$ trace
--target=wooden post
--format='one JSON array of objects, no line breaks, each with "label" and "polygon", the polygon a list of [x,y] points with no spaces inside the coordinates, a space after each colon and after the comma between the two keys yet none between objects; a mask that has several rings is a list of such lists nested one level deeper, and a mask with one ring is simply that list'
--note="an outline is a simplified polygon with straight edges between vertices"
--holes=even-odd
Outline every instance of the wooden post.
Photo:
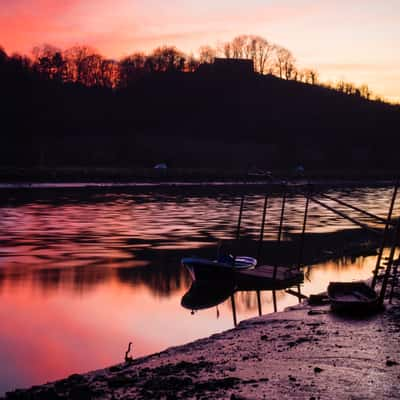
[{"label": "wooden post", "polygon": [[[281,210],[279,227],[278,231],[277,246],[277,250],[280,249],[282,232],[283,225],[284,215],[286,200],[286,188],[285,186],[282,199],[282,203]],[[277,262],[275,262],[273,274],[273,278],[274,280],[276,279],[277,269]]]},{"label": "wooden post", "polygon": [[399,260],[397,260],[395,266],[394,264],[393,272],[392,276],[391,289],[389,297],[389,304],[392,304],[393,294],[394,296],[394,289],[396,285],[397,287],[398,281],[398,266]]},{"label": "wooden post", "polygon": [[278,236],[277,241],[278,239],[278,245],[280,245],[281,241],[282,232],[284,216],[285,207],[286,199],[286,188],[285,188],[282,199],[282,204],[281,208],[280,221],[278,232]]},{"label": "wooden post", "polygon": [[306,226],[308,214],[309,201],[309,197],[307,195],[306,200],[304,215],[302,230],[300,242],[300,245],[298,259],[298,269],[300,270],[302,263],[303,253],[305,236]]},{"label": "wooden post", "polygon": [[301,290],[301,286],[299,283],[297,286],[298,292],[298,296],[299,294],[298,298],[298,302],[300,305],[301,301],[301,297],[302,299],[301,295],[302,297]]},{"label": "wooden post", "polygon": [[239,241],[240,237],[240,230],[244,205],[244,201],[245,197],[244,193],[243,193],[241,198],[239,212],[238,220],[235,238],[235,243],[234,248],[232,252],[233,254],[233,258],[232,269],[234,269],[236,257],[238,250]]},{"label": "wooden post", "polygon": [[273,300],[274,312],[277,312],[277,305],[276,292],[274,289],[272,292],[273,296]]},{"label": "wooden post", "polygon": [[[268,206],[268,195],[265,195],[264,202],[262,219],[260,233],[258,249],[257,254],[257,261],[258,265],[260,264],[264,234],[265,225],[267,208]],[[261,296],[260,292],[258,289],[256,292],[257,297],[258,313],[260,317],[262,315]]]},{"label": "wooden post", "polygon": [[259,290],[258,289],[256,293],[257,295],[257,299],[258,309],[258,313],[260,317],[262,314],[261,298],[261,294]]},{"label": "wooden post", "polygon": [[257,254],[258,265],[260,262],[262,251],[263,242],[264,234],[265,227],[266,215],[268,204],[268,197],[269,196],[265,195],[264,202],[262,219],[260,233],[258,249]]},{"label": "wooden post", "polygon": [[237,319],[235,303],[234,296],[234,292],[231,296],[231,300],[233,316],[234,327],[238,326],[237,325]]},{"label": "wooden post", "polygon": [[387,236],[389,232],[389,221],[391,221],[392,215],[393,210],[398,190],[398,181],[396,181],[388,213],[385,226],[381,244],[376,263],[375,269],[373,273],[373,277],[371,285],[371,288],[374,289],[377,281],[377,277],[379,272],[380,266],[381,261],[385,245],[387,240]]},{"label": "wooden post", "polygon": [[245,195],[243,194],[241,198],[239,213],[238,220],[237,228],[236,233],[236,241],[238,241],[240,237],[240,230],[242,217],[244,205],[244,201]]}]

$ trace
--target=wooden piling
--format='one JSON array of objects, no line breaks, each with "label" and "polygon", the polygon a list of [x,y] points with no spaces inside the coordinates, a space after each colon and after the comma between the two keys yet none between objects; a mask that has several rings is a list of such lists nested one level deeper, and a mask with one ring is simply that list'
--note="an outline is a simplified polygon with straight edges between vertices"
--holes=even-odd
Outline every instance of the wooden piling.
[{"label": "wooden piling", "polygon": [[[282,233],[284,217],[285,206],[286,202],[286,188],[285,186],[284,191],[282,198],[282,203],[281,210],[279,227],[278,231],[277,244],[277,249],[279,249],[280,248]],[[274,272],[273,279],[277,278],[276,277],[277,269],[277,264],[275,264],[274,268]]]},{"label": "wooden piling", "polygon": [[233,293],[231,296],[231,302],[233,315],[233,319],[234,327],[238,326],[237,325],[237,320],[236,309],[234,295]]},{"label": "wooden piling", "polygon": [[304,247],[305,235],[307,221],[308,213],[309,201],[309,197],[306,197],[306,201],[304,215],[302,229],[300,241],[299,253],[298,258],[298,267],[299,271],[302,265],[303,251]]},{"label": "wooden piling", "polygon": [[265,195],[264,202],[262,219],[261,224],[259,240],[257,255],[257,259],[259,264],[261,263],[261,258],[262,250],[264,235],[265,226],[266,216],[268,204],[268,197],[269,196]]}]

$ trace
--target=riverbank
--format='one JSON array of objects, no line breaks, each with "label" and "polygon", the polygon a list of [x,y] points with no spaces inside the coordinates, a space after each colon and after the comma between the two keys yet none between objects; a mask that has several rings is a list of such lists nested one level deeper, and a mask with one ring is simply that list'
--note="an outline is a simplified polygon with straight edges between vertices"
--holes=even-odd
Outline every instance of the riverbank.
[{"label": "riverbank", "polygon": [[398,300],[396,305],[388,306],[384,312],[365,319],[354,319],[336,316],[330,312],[328,306],[312,307],[305,305],[294,307],[286,311],[243,321],[237,328],[181,346],[170,348],[160,353],[82,375],[75,374],[63,380],[25,390],[14,391],[6,395],[6,399],[175,399],[337,399],[400,399],[400,306]]},{"label": "riverbank", "polygon": [[[281,183],[282,178],[300,181],[305,180],[293,169],[282,169],[269,171],[257,169],[246,171],[242,169],[190,168],[146,168],[84,167],[18,167],[0,167],[0,183],[10,184],[17,183],[66,183],[70,184],[81,183],[105,184],[109,183],[120,184],[152,184],[157,183],[164,184],[185,183],[189,184],[210,183],[229,183],[233,184],[244,183]],[[398,171],[386,170],[307,170],[305,176],[309,180],[316,183],[320,182],[337,184],[337,182],[348,182],[375,183],[379,182],[390,183],[399,175]]]}]

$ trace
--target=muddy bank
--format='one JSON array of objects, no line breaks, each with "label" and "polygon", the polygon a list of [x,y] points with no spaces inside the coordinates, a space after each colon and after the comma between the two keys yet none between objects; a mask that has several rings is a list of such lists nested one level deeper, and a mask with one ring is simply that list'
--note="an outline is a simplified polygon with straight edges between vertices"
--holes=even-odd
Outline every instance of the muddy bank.
[{"label": "muddy bank", "polygon": [[391,399],[400,398],[400,305],[386,307],[384,312],[368,318],[357,320],[336,316],[330,313],[328,306],[317,307],[303,306],[286,311],[244,321],[237,328],[153,355],[82,375],[77,373],[63,380],[25,390],[19,390],[7,394],[6,399],[173,399]]}]

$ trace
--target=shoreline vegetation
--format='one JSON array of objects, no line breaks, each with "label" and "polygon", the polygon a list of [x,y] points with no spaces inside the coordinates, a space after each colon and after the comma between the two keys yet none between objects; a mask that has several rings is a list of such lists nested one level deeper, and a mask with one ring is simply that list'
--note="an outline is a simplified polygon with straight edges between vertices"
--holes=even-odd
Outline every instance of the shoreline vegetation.
[{"label": "shoreline vegetation", "polygon": [[82,167],[42,167],[32,168],[0,167],[0,183],[85,183],[148,183],[152,184],[159,183],[199,183],[266,184],[278,185],[284,180],[305,184],[309,183],[316,184],[356,183],[365,184],[389,184],[395,181],[400,175],[399,171],[391,170],[315,170],[307,171],[305,176],[300,175],[294,170],[273,170],[273,174],[266,170],[259,170],[246,172],[241,169],[191,168],[167,168],[163,169],[151,168]]},{"label": "shoreline vegetation", "polygon": [[333,399],[337,400],[353,398],[372,399],[390,399],[399,398],[400,388],[400,303],[396,298],[394,304],[387,307],[385,311],[365,319],[354,319],[329,313],[329,306],[311,306],[306,303],[280,312],[242,321],[237,328],[148,356],[131,360],[103,369],[83,374],[74,374],[64,379],[23,390],[15,390],[6,394],[5,399],[108,399],[219,399],[244,400],[268,398],[291,399]]}]

